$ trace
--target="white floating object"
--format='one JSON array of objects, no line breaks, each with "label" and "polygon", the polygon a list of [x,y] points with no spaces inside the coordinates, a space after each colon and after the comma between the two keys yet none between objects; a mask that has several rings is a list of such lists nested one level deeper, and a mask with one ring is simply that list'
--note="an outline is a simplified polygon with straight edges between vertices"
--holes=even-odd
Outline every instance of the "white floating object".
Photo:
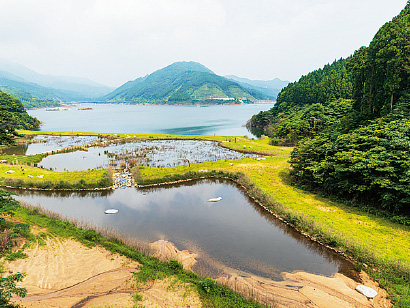
[{"label": "white floating object", "polygon": [[379,293],[373,289],[369,287],[362,285],[358,285],[355,290],[364,295],[368,298],[373,298]]},{"label": "white floating object", "polygon": [[118,210],[116,209],[108,209],[107,211],[106,209],[104,213],[107,214],[114,214],[118,213]]},{"label": "white floating object", "polygon": [[217,198],[213,198],[206,200],[209,202],[217,202],[223,199],[221,198],[223,197],[219,197]]},{"label": "white floating object", "polygon": [[15,173],[15,171],[11,170],[9,170],[4,173],[10,173],[8,174]]}]

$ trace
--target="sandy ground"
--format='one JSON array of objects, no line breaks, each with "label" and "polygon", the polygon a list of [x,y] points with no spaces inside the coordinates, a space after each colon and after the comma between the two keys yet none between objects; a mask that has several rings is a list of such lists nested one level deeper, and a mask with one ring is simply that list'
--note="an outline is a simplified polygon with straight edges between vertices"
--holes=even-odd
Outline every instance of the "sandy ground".
[{"label": "sandy ground", "polygon": [[195,264],[197,255],[186,250],[181,251],[177,249],[173,243],[164,240],[160,240],[149,245],[156,250],[154,256],[163,261],[169,261],[170,259],[174,259],[178,261],[178,262],[182,264],[185,270],[191,270]]},{"label": "sandy ground", "polygon": [[[28,289],[28,297],[13,299],[24,307],[133,307],[132,294],[136,292],[143,296],[143,300],[137,303],[146,307],[201,307],[200,301],[192,286],[183,284],[172,278],[154,282],[137,290],[132,279],[132,272],[138,270],[138,264],[127,259],[98,247],[88,248],[73,240],[47,239],[47,246],[35,246],[25,251],[30,257],[8,263],[9,273],[24,272],[28,274],[21,285]],[[387,294],[363,272],[360,275],[363,284],[377,290],[378,294],[374,299],[370,300],[356,291],[357,282],[341,274],[337,274],[333,277],[325,277],[304,272],[282,273],[283,281],[276,281],[249,275],[241,275],[233,272],[218,278],[217,281],[226,285],[244,295],[265,304],[280,307],[390,307],[390,303],[386,298]],[[159,241],[150,245],[156,249],[156,256],[162,260],[177,259],[188,271],[195,263],[196,255],[187,251],[179,251],[171,242]]]},{"label": "sandy ground", "polygon": [[24,307],[132,307],[136,304],[132,299],[132,294],[137,293],[143,295],[143,301],[138,303],[148,307],[200,307],[200,302],[196,293],[190,290],[189,286],[173,282],[171,278],[166,281],[159,281],[138,290],[133,282],[133,272],[138,271],[138,263],[130,261],[126,258],[109,252],[99,247],[88,248],[73,240],[47,239],[45,246],[34,245],[33,248],[24,250],[28,258],[6,263],[10,273],[23,272],[28,274],[20,285],[27,288],[29,294],[24,298],[14,298],[13,300]]},{"label": "sandy ground", "polygon": [[[224,269],[230,273],[218,278],[217,281],[229,287],[245,296],[267,305],[278,307],[321,307],[325,308],[334,307],[391,307],[390,302],[386,299],[387,295],[386,291],[379,288],[377,283],[373,282],[363,270],[360,274],[361,283],[376,290],[378,294],[374,299],[370,300],[355,290],[356,287],[359,283],[341,274],[337,274],[333,277],[327,277],[304,272],[286,273],[282,273],[283,281],[275,281],[256,276],[239,274],[232,270]],[[157,249],[156,256],[163,260],[176,259],[183,264],[186,269],[192,268],[196,261],[195,260],[196,255],[185,251],[179,251],[172,243],[164,241],[158,241],[150,246]]]}]

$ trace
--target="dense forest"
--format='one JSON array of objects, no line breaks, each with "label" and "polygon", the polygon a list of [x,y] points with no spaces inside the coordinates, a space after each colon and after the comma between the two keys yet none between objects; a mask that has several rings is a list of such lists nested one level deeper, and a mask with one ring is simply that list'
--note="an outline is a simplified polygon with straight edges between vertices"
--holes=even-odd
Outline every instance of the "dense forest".
[{"label": "dense forest", "polygon": [[343,117],[351,110],[352,104],[352,79],[346,67],[349,59],[341,59],[326,65],[323,69],[319,69],[301,77],[299,81],[291,83],[278,94],[277,101],[274,108],[260,113],[253,116],[247,124],[248,127],[262,129],[264,134],[272,138],[272,143],[282,145],[296,145],[299,140],[308,137],[312,137],[325,130],[330,126],[339,125]]},{"label": "dense forest", "polygon": [[362,47],[347,59],[342,59],[304,76],[297,82],[290,84],[279,93],[276,106],[270,110],[253,116],[248,125],[261,128],[272,138],[272,143],[277,144],[297,145],[291,156],[291,173],[293,181],[308,188],[394,213],[410,214],[410,43],[410,1],[400,14],[381,27],[368,47]]},{"label": "dense forest", "polygon": [[15,130],[18,129],[35,129],[39,127],[40,121],[36,118],[30,116],[26,111],[23,105],[19,99],[14,98],[9,94],[4,92],[0,92],[0,144],[13,144],[16,133]]}]

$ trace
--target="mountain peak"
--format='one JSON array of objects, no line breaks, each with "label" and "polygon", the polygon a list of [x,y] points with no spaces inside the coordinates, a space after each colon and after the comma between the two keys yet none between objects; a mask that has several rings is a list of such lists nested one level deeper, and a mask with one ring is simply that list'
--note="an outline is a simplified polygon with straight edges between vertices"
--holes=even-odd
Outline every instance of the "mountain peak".
[{"label": "mountain peak", "polygon": [[215,73],[203,65],[197,62],[191,61],[178,61],[180,62],[175,62],[167,66],[160,70],[160,71],[164,70],[181,71],[192,71],[205,72],[214,74]]}]

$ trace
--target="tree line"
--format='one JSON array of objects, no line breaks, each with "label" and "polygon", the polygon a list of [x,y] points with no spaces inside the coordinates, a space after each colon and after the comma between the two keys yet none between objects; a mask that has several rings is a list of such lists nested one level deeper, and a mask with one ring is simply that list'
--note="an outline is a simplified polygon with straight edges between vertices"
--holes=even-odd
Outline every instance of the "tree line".
[{"label": "tree line", "polygon": [[275,107],[252,117],[248,124],[254,127],[263,127],[265,134],[269,135],[273,144],[297,145],[291,155],[291,173],[293,181],[310,189],[318,190],[324,193],[390,212],[408,215],[410,211],[410,45],[410,0],[400,14],[382,26],[376,34],[368,47],[361,47],[350,58],[338,60],[301,78],[297,82],[290,84],[279,93]]}]

